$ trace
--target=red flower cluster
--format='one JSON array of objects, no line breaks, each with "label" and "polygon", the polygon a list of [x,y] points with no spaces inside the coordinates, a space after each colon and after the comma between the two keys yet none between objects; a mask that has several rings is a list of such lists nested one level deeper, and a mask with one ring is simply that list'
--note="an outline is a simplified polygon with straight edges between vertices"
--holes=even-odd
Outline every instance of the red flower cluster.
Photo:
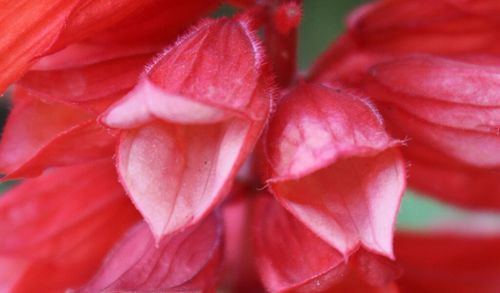
[{"label": "red flower cluster", "polygon": [[495,0],[383,0],[360,8],[349,17],[347,32],[321,57],[307,76],[298,76],[296,68],[297,29],[302,14],[300,1],[229,1],[241,10],[235,17],[199,20],[219,6],[219,0],[154,0],[136,1],[62,0],[18,1],[0,0],[0,68],[0,92],[13,83],[13,107],[0,143],[0,170],[7,179],[27,178],[0,198],[0,291],[15,292],[212,292],[219,288],[236,292],[354,292],[497,292],[500,288],[500,234],[415,233],[394,231],[395,220],[407,178],[410,186],[464,207],[500,208],[500,54],[500,4]]}]

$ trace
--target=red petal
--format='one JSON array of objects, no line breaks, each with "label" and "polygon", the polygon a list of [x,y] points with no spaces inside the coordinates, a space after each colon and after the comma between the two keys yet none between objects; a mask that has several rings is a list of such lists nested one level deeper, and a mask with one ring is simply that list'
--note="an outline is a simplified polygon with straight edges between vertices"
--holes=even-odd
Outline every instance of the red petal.
[{"label": "red petal", "polygon": [[37,175],[47,167],[85,162],[94,159],[112,156],[115,139],[103,128],[96,124],[91,115],[80,110],[60,104],[51,104],[36,100],[19,89],[16,93],[18,99],[6,125],[0,146],[0,167],[3,173],[9,174],[9,178],[30,176]]},{"label": "red petal", "polygon": [[255,226],[254,236],[258,271],[265,286],[271,292],[397,292],[391,282],[400,275],[400,271],[393,262],[381,256],[359,249],[349,257],[348,261],[340,253],[318,237],[299,221],[274,201],[267,197],[261,197],[257,202],[254,218]]},{"label": "red petal", "polygon": [[455,0],[445,1],[419,0],[397,0],[395,1],[381,1],[367,7],[363,7],[351,15],[349,23],[351,32],[355,35],[356,39],[363,47],[378,51],[395,53],[424,52],[442,54],[452,54],[468,52],[492,52],[497,54],[500,50],[500,46],[497,41],[499,36],[498,28],[498,5],[491,5],[487,9],[476,7],[484,13],[475,14],[471,13],[473,8],[471,4],[463,4],[449,5]]},{"label": "red petal", "polygon": [[316,85],[301,85],[285,98],[279,107],[270,125],[266,143],[272,176],[269,181],[272,190],[283,205],[319,236],[345,255],[361,244],[372,251],[392,258],[392,231],[401,196],[405,185],[404,167],[399,152],[395,149],[396,143],[386,133],[379,115],[368,102],[339,88],[334,89]]},{"label": "red petal", "polygon": [[66,102],[79,103],[101,98],[105,98],[118,93],[123,95],[135,85],[141,72],[151,55],[147,54],[144,55],[130,56],[108,60],[90,64],[56,70],[30,71],[24,76],[19,85],[33,94],[45,100],[53,100]]},{"label": "red petal", "polygon": [[90,2],[86,1],[61,0],[53,1],[19,1],[1,0],[0,7],[5,7],[0,14],[0,34],[3,38],[0,48],[0,68],[4,69],[0,83],[0,93],[4,91],[9,84],[22,76],[25,71],[41,56],[60,49],[69,44],[86,38],[97,32],[108,29],[108,33],[95,35],[93,42],[104,39],[109,43],[113,38],[124,39],[128,42],[135,43],[145,39],[156,42],[160,40],[161,44],[171,39],[194,20],[216,6],[219,1],[193,0],[179,5],[176,0],[168,2],[151,0],[146,2],[142,1],[128,0],[115,1],[111,4],[103,0]]},{"label": "red petal", "polygon": [[206,21],[159,57],[153,64],[143,79],[129,95],[110,108],[103,116],[103,122],[112,127],[127,129],[119,148],[118,170],[131,197],[150,225],[156,238],[195,223],[211,210],[228,191],[237,171],[253,147],[263,127],[268,114],[271,101],[271,93],[268,80],[269,76],[263,67],[261,52],[253,32],[249,31],[244,20],[223,19],[219,21]]},{"label": "red petal", "polygon": [[110,161],[100,161],[102,162],[58,169],[36,179],[28,180],[3,195],[0,201],[0,256],[24,265],[18,272],[13,292],[26,292],[41,291],[45,292],[60,291],[73,286],[79,286],[95,272],[107,251],[129,226],[138,220],[138,214],[125,196],[123,190],[117,180],[116,174]]},{"label": "red petal", "polygon": [[[170,122],[193,123],[215,122],[225,119],[229,116],[242,116],[240,118],[263,121],[267,116],[271,97],[269,75],[263,63],[263,54],[254,32],[249,31],[248,24],[245,19],[234,20],[230,19],[224,19],[217,21],[206,21],[180,40],[176,45],[162,53],[150,67],[142,81],[133,92],[109,110],[103,117],[103,122],[112,127],[123,128],[133,128],[157,118]],[[145,91],[147,99],[143,100]]]},{"label": "red petal", "polygon": [[388,59],[392,59],[393,55],[386,55],[363,49],[350,34],[345,34],[340,39],[333,43],[327,51],[320,56],[313,66],[308,76],[309,80],[317,82],[340,82],[355,88],[360,86],[369,68],[373,65]]},{"label": "red petal", "polygon": [[254,248],[252,242],[252,214],[255,203],[255,197],[250,194],[244,185],[239,185],[237,181],[227,201],[224,204],[223,214],[224,218],[224,260],[223,267],[221,271],[221,281],[218,287],[231,292],[263,292],[264,290],[255,269]]},{"label": "red petal", "polygon": [[258,200],[254,216],[255,226],[254,236],[257,267],[263,283],[269,292],[281,292],[291,290],[299,292],[317,292],[328,288],[341,280],[346,269],[344,259],[341,254],[319,238],[272,199],[266,197]]},{"label": "red petal", "polygon": [[199,18],[205,15],[220,4],[221,0],[189,0],[181,2],[174,0],[150,0],[146,1],[141,1],[141,7],[130,15],[101,33],[90,38],[90,43],[111,44],[121,44],[127,47],[135,46],[145,43],[163,47],[172,41],[183,31]]},{"label": "red petal", "polygon": [[500,239],[499,235],[484,236],[464,235],[448,233],[421,234],[403,233],[397,233],[395,241],[395,250],[398,261],[406,271],[398,282],[403,292],[416,292],[443,293],[462,292],[466,293],[481,292],[498,292],[500,288],[500,254],[498,248],[500,244]]},{"label": "red petal", "polygon": [[495,170],[476,168],[462,164],[450,158],[445,154],[438,152],[427,146],[418,145],[415,141],[410,141],[404,153],[411,166],[408,177],[408,182],[410,186],[426,194],[431,195],[448,202],[470,208],[495,209],[500,209],[500,199],[497,194],[500,194],[500,172]]},{"label": "red petal", "polygon": [[222,229],[221,218],[212,215],[197,226],[165,239],[156,244],[153,236],[147,225],[143,223],[136,226],[118,243],[95,277],[78,292],[125,291],[154,291],[205,292],[215,286],[217,268],[221,257]]},{"label": "red petal", "polygon": [[56,40],[59,33],[63,26],[66,19],[78,2],[71,0],[62,0],[54,1],[44,0],[38,1],[22,0],[18,1],[6,0],[2,0],[0,3],[1,10],[0,15],[0,35],[2,35],[2,41],[0,45],[0,68],[2,68],[2,76],[0,79],[0,93],[2,93],[10,83],[21,77],[31,64],[33,59],[37,56],[42,54],[48,50]]}]

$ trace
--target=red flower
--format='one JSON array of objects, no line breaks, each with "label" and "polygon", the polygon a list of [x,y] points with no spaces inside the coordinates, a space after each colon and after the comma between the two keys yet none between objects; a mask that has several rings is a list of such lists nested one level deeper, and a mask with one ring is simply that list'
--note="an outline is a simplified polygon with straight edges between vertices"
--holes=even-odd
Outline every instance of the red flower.
[{"label": "red flower", "polygon": [[[381,2],[361,8],[350,17],[348,33],[324,55],[315,67],[311,79],[324,82],[344,82],[363,89],[376,103],[394,136],[408,140],[408,147],[403,149],[406,159],[415,167],[409,171],[409,182],[411,186],[451,202],[468,206],[486,208],[497,208],[495,195],[498,183],[498,150],[500,143],[498,132],[500,124],[499,100],[497,74],[499,62],[498,56],[498,19],[494,16],[499,7],[495,1],[430,1],[427,6],[423,1],[394,1]],[[450,182],[446,186],[441,182]]]},{"label": "red flower", "polygon": [[[387,0],[361,8],[350,18],[348,33],[332,46],[304,81],[297,77],[296,60],[297,29],[302,15],[301,1],[229,1],[245,10],[233,17],[198,20],[218,5],[218,1],[59,1],[2,3],[0,34],[7,36],[0,43],[1,91],[13,82],[13,108],[0,143],[0,169],[8,179],[30,177],[0,198],[0,290],[18,292],[167,291],[212,292],[221,286],[233,291],[310,292],[390,292],[422,290],[487,290],[477,280],[491,281],[498,271],[496,258],[486,259],[476,249],[490,250],[496,236],[470,244],[470,240],[453,235],[453,241],[469,251],[471,258],[458,258],[453,251],[442,251],[451,236],[398,234],[393,253],[394,224],[407,177],[402,154],[414,165],[409,181],[413,186],[465,205],[496,208],[499,201],[488,196],[474,197],[498,181],[498,60],[483,53],[498,54],[496,13],[500,8],[494,1],[443,0],[439,1]],[[464,282],[450,282],[449,273],[458,273]],[[457,263],[475,267],[468,271],[456,270]],[[13,21],[6,20],[15,10],[19,12]],[[472,258],[480,259],[476,268]]]}]

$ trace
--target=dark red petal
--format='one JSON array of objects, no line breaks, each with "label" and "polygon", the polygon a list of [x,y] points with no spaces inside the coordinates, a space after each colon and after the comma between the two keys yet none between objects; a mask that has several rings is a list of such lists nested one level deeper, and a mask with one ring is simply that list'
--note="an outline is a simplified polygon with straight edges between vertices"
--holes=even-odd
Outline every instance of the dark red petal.
[{"label": "dark red petal", "polygon": [[156,243],[151,231],[145,223],[139,224],[130,230],[128,234],[118,243],[94,278],[78,292],[124,291],[134,291],[203,292],[214,287],[218,265],[221,257],[222,239],[222,226],[221,219],[215,215],[211,215],[197,226],[191,228]]},{"label": "dark red petal", "polygon": [[22,267],[16,274],[16,281],[11,288],[12,292],[26,292],[41,291],[45,292],[62,291],[70,287],[79,286],[95,272],[108,250],[129,226],[140,218],[126,196],[118,181],[111,161],[99,161],[101,162],[54,170],[35,179],[28,180],[4,194],[0,201],[0,258],[8,259]]},{"label": "dark red petal", "polygon": [[468,235],[449,233],[440,233],[418,234],[406,232],[396,234],[395,249],[398,261],[403,267],[405,272],[398,282],[402,292],[415,292],[443,293],[462,292],[466,293],[481,292],[498,292],[500,288],[500,254],[498,248],[500,244],[500,237],[496,235]]},{"label": "dark red petal", "polygon": [[19,89],[16,93],[17,99],[15,106],[6,124],[0,147],[0,170],[11,178],[37,175],[47,167],[74,164],[105,157],[110,157],[113,153],[115,138],[105,129],[97,124],[90,114],[75,108],[56,103],[45,103],[28,95]]},{"label": "dark red petal", "polygon": [[405,172],[401,156],[395,147],[397,143],[386,134],[381,118],[371,104],[355,95],[348,93],[343,88],[331,88],[315,85],[301,85],[284,98],[277,110],[268,130],[266,145],[271,171],[270,187],[282,204],[319,236],[346,256],[361,243],[369,250],[392,258],[392,237],[393,227],[401,196],[405,186]]},{"label": "dark red petal", "polygon": [[218,287],[231,292],[263,292],[264,290],[255,267],[255,249],[252,242],[253,216],[253,210],[255,206],[256,198],[248,190],[245,186],[236,183],[232,190],[228,200],[224,204],[223,208],[224,224],[224,260],[222,269],[220,273],[221,277],[221,281]]},{"label": "dark red petal", "polygon": [[257,200],[255,213],[253,217],[255,226],[254,231],[255,250],[258,271],[265,286],[270,292],[281,292],[291,290],[295,292],[319,292],[328,288],[341,280],[347,268],[344,259],[340,253],[322,240],[296,219],[270,197],[264,197]]},{"label": "dark red petal", "polygon": [[173,40],[183,31],[211,10],[215,8],[220,4],[221,0],[189,0],[180,2],[176,0],[148,0],[146,1],[141,1],[141,6],[131,14],[112,26],[96,35],[90,37],[89,41],[92,43],[110,45],[123,45],[126,47],[133,47],[139,44],[147,44],[162,48]]},{"label": "dark red petal", "polygon": [[491,5],[486,9],[478,7],[478,14],[472,13],[472,5],[456,3],[452,5],[453,0],[438,1],[426,0],[394,0],[390,1],[380,1],[369,6],[363,7],[351,15],[349,23],[350,30],[355,36],[358,43],[363,47],[382,52],[400,53],[421,52],[444,54],[454,54],[458,53],[483,52],[498,53],[500,50],[498,26],[498,8]]},{"label": "dark red petal", "polygon": [[111,107],[103,116],[102,121],[109,126],[126,130],[119,147],[118,169],[125,187],[158,239],[165,235],[195,223],[211,210],[227,194],[237,171],[255,144],[265,124],[271,102],[270,77],[262,62],[262,53],[254,33],[249,30],[245,19],[223,19],[218,21],[206,21],[161,55],[153,63],[137,86],[123,99]]}]

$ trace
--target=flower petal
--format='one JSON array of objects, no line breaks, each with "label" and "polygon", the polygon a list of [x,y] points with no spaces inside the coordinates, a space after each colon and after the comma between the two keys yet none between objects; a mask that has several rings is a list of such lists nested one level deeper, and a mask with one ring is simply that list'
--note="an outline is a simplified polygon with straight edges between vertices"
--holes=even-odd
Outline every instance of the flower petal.
[{"label": "flower petal", "polygon": [[[36,62],[37,58],[61,49],[70,44],[90,37],[92,42],[100,41],[110,43],[115,38],[132,44],[146,40],[158,42],[164,45],[165,40],[172,40],[181,30],[186,28],[191,22],[217,6],[218,0],[192,0],[188,2],[150,0],[146,1],[124,0],[110,2],[105,0],[93,1],[58,0],[54,1],[43,0],[34,2],[25,0],[21,1],[1,0],[0,6],[5,8],[0,13],[0,33],[3,37],[0,47],[0,67],[3,71],[0,81],[0,93],[4,92],[8,85],[18,79]],[[93,35],[106,30],[109,32]]]},{"label": "flower petal", "polygon": [[136,88],[123,99],[111,107],[102,117],[102,121],[109,126],[123,129],[124,135],[119,147],[118,168],[123,183],[132,199],[150,226],[156,239],[197,222],[215,206],[228,192],[236,173],[255,144],[265,124],[271,103],[270,76],[263,64],[261,50],[245,18],[206,21],[180,40],[177,44],[160,55],[149,68]]},{"label": "flower petal", "polygon": [[[264,120],[267,116],[271,97],[269,75],[264,65],[263,54],[254,32],[250,31],[246,20],[223,19],[216,21],[206,21],[185,36],[175,45],[159,55],[150,67],[143,80],[131,94],[115,105],[104,115],[103,122],[112,127],[123,128],[136,127],[143,123],[151,121],[156,117],[170,122],[193,123],[213,122],[221,119],[225,116],[222,112],[252,120]],[[148,98],[139,105],[145,93]]]},{"label": "flower petal", "polygon": [[268,291],[273,292],[281,292],[291,290],[295,292],[317,292],[328,288],[341,280],[347,268],[342,255],[337,251],[318,237],[271,198],[266,196],[261,198],[257,201],[254,217],[254,236],[257,267],[261,279]]},{"label": "flower petal", "polygon": [[214,124],[210,127],[200,126],[179,126],[160,123],[150,124],[137,130],[128,132],[120,142],[118,156],[118,169],[123,183],[137,207],[150,225],[155,237],[159,238],[198,221],[216,205],[229,190],[234,177],[245,156],[252,149],[251,141],[255,140],[255,130],[248,130],[251,126],[247,123],[236,120],[231,120],[225,123]]},{"label": "flower petal", "polygon": [[11,178],[31,176],[37,175],[47,167],[73,164],[106,157],[110,157],[113,153],[115,138],[106,130],[97,124],[92,115],[83,111],[63,104],[42,102],[18,89],[15,94],[16,98],[15,106],[6,124],[0,147],[0,169]]},{"label": "flower petal", "polygon": [[403,292],[428,292],[432,293],[443,292],[497,292],[500,288],[500,282],[498,278],[500,271],[500,255],[498,249],[500,239],[498,235],[481,236],[475,235],[464,235],[448,232],[422,234],[407,232],[396,233],[395,248],[398,261],[403,267],[405,272],[398,283]]},{"label": "flower petal", "polygon": [[270,165],[271,178],[268,182],[272,191],[286,208],[319,236],[346,256],[360,244],[372,251],[392,258],[392,231],[401,196],[405,186],[405,172],[401,156],[395,147],[397,143],[386,134],[383,124],[375,109],[366,101],[340,88],[335,89],[317,85],[301,85],[285,97],[272,120],[266,139],[267,154]]},{"label": "flower petal", "polygon": [[359,247],[344,259],[344,256],[316,235],[268,196],[264,195],[257,200],[254,218],[254,237],[258,271],[265,286],[271,292],[397,292],[392,282],[400,276],[400,268],[387,258],[369,252]]},{"label": "flower petal", "polygon": [[[364,6],[352,14],[349,20],[349,29],[361,46],[380,52],[402,53],[421,52],[440,54],[449,54],[479,52],[499,53],[500,49],[498,41],[499,33],[496,29],[498,25],[498,5],[491,5],[478,14],[472,13],[473,4],[450,4],[456,0],[442,0],[438,1],[426,0],[397,0],[393,1],[380,1],[368,6]],[[484,1],[478,1],[484,5]]]},{"label": "flower petal", "polygon": [[0,203],[0,258],[10,259],[13,263],[22,264],[22,269],[18,270],[15,284],[11,284],[14,292],[53,291],[62,291],[73,286],[79,286],[95,272],[107,251],[126,229],[139,219],[137,212],[126,197],[118,181],[111,161],[107,160],[95,163],[57,169],[38,178],[25,181],[2,196]]},{"label": "flower petal", "polygon": [[[403,153],[411,166],[408,176],[408,185],[426,194],[448,202],[470,208],[487,209],[500,209],[500,199],[497,194],[500,194],[500,171],[473,167],[458,162],[447,155],[432,149],[431,147],[420,145],[414,141],[410,141],[405,149]],[[445,185],[441,184],[446,181]]]},{"label": "flower petal", "polygon": [[0,93],[3,93],[9,84],[22,76],[31,64],[33,59],[49,50],[56,40],[59,33],[63,26],[66,19],[79,1],[68,0],[48,1],[50,0],[35,1],[23,0],[19,1],[3,0],[0,3],[1,10],[0,15],[0,35],[2,35],[2,41],[0,45],[0,68],[2,68],[2,76],[0,79]]},{"label": "flower petal", "polygon": [[33,94],[45,100],[51,100],[75,103],[80,103],[92,100],[105,98],[117,94],[124,94],[135,85],[141,72],[150,58],[151,54],[138,55],[122,57],[74,67],[51,70],[33,70],[28,72],[21,80],[18,85]]},{"label": "flower petal", "polygon": [[203,292],[214,287],[216,274],[222,251],[222,225],[221,220],[218,216],[212,215],[198,225],[167,238],[156,244],[153,236],[148,226],[144,223],[139,224],[132,228],[129,232],[117,245],[94,278],[78,292],[127,291],[162,291]]}]

